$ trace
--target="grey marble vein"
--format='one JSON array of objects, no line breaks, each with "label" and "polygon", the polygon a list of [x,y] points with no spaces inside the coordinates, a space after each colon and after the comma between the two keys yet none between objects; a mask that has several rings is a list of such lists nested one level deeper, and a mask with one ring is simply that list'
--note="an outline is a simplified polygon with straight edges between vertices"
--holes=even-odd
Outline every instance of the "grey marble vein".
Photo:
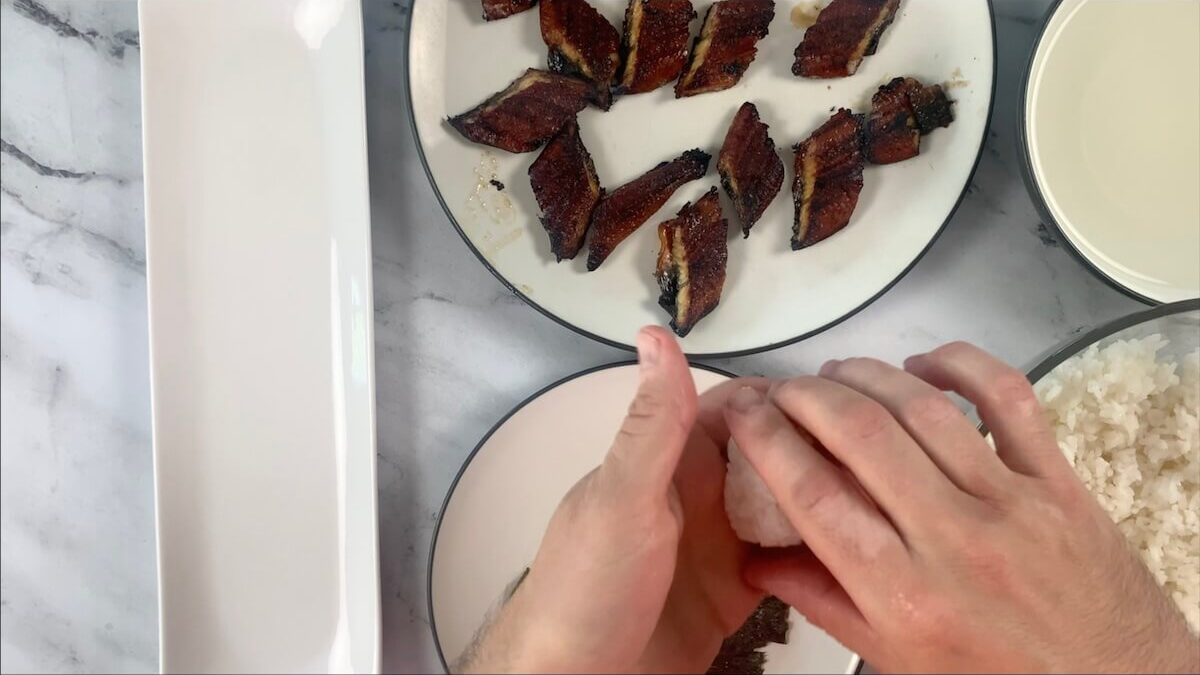
[{"label": "grey marble vein", "polygon": [[46,27],[53,31],[60,37],[78,39],[95,48],[106,43],[109,56],[119,59],[124,58],[127,47],[139,48],[138,36],[136,28],[115,31],[112,35],[103,35],[92,27],[82,31],[62,16],[36,0],[11,0],[13,9],[19,15],[33,22]]},{"label": "grey marble vein", "polygon": [[[150,438],[136,8],[134,0],[0,0],[0,321],[0,534],[0,671],[151,671],[157,667],[156,588]],[[425,673],[437,668],[426,607],[426,567],[433,528],[447,488],[462,461],[492,424],[531,392],[571,372],[631,355],[589,341],[546,319],[511,295],[477,262],[442,214],[416,157],[403,93],[405,4],[391,0],[365,0],[366,85],[374,249],[379,500],[385,669]],[[996,0],[1000,69],[994,118],[974,184],[956,216],[919,266],[886,295],[848,322],[800,344],[757,356],[713,363],[738,373],[777,376],[816,369],[825,359],[864,353],[895,361],[953,338],[972,339],[1015,363],[1028,364],[1046,349],[1090,326],[1141,307],[1092,278],[1054,239],[1029,201],[1017,167],[1015,97],[1028,52],[1048,0]]]}]

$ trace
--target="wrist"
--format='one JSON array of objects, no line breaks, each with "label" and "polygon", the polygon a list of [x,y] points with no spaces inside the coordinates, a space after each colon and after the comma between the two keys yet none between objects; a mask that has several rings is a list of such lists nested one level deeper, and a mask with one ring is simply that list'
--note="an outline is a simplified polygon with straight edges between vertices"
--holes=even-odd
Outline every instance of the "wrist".
[{"label": "wrist", "polygon": [[567,662],[558,657],[560,641],[549,630],[540,612],[529,606],[526,592],[517,592],[479,633],[475,642],[453,670],[464,673],[528,673],[561,672],[567,669]]}]

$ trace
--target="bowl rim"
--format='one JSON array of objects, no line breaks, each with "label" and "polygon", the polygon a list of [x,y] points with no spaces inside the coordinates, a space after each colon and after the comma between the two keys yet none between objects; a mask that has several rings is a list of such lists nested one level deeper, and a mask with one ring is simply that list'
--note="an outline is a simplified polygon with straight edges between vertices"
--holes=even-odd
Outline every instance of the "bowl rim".
[{"label": "bowl rim", "polygon": [[[876,293],[857,306],[823,325],[799,335],[776,342],[745,349],[719,352],[685,352],[687,359],[727,359],[764,353],[795,344],[833,328],[855,316],[880,299],[910,273],[924,258],[944,233],[970,192],[983,157],[995,112],[999,73],[996,7],[996,0],[983,0],[987,6],[992,50],[992,75],[984,129],[974,162],[963,183],[962,190],[939,228],[906,267]],[[490,272],[501,285],[539,313],[571,331],[605,345],[629,352],[637,352],[633,345],[604,337],[574,324],[542,306],[518,288],[490,263],[470,239],[449,208],[433,175],[416,122],[412,93],[411,39],[413,22],[410,8],[404,31],[403,51],[405,58],[403,78],[403,96],[409,125],[417,155],[427,180],[442,211],[459,236],[481,265]]]},{"label": "bowl rim", "polygon": [[1200,297],[1169,303],[1160,304],[1154,307],[1129,314],[1103,324],[1085,332],[1056,348],[1026,375],[1031,384],[1035,384],[1067,360],[1079,354],[1092,345],[1127,329],[1157,319],[1193,312],[1200,312]]}]

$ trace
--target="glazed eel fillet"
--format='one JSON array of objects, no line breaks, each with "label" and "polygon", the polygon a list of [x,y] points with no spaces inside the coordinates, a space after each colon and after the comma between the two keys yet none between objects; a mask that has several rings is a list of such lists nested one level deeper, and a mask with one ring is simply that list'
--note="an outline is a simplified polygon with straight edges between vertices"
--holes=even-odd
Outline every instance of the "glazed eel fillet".
[{"label": "glazed eel fillet", "polygon": [[622,43],[623,65],[616,94],[633,94],[651,91],[677,79],[687,62],[690,33],[690,22],[696,15],[690,0],[630,0],[625,13]]},{"label": "glazed eel fillet", "polygon": [[774,0],[722,0],[712,4],[707,12],[701,31],[693,46],[690,64],[676,84],[675,91],[678,98],[727,89],[737,83],[756,56],[758,42],[768,34],[769,25],[774,16]]},{"label": "glazed eel fillet", "polygon": [[537,0],[482,0],[483,18],[488,21],[493,21],[509,17],[510,16],[527,10],[533,7]]},{"label": "glazed eel fillet", "polygon": [[793,251],[815,244],[838,232],[847,225],[856,206],[863,183],[863,118],[845,109],[841,109],[808,138],[795,146],[795,176],[792,188],[795,210],[792,243]]},{"label": "glazed eel fillet", "polygon": [[810,78],[838,78],[854,75],[865,56],[874,54],[883,33],[895,17],[901,0],[834,0],[820,12],[815,23],[807,29],[802,41],[795,51],[795,60],[792,70],[795,75]]},{"label": "glazed eel fillet", "polygon": [[590,155],[580,138],[577,120],[571,119],[548,143],[528,170],[533,192],[542,213],[541,222],[549,237],[551,249],[558,261],[574,258],[583,245],[594,207],[603,193]]},{"label": "glazed eel fillet", "polygon": [[600,13],[585,0],[542,0],[540,7],[540,25],[542,37],[549,50],[548,62],[550,71],[582,77],[592,85],[591,100],[601,109],[608,110],[611,105],[611,88],[619,63],[620,34]]},{"label": "glazed eel fillet", "polygon": [[920,138],[937,128],[949,126],[953,121],[952,103],[946,96],[940,85],[924,86],[920,81],[910,77],[897,77],[879,88],[872,98],[872,108],[866,122],[865,139],[866,160],[874,164],[891,164],[918,156],[920,149]]},{"label": "glazed eel fillet", "polygon": [[658,231],[660,246],[656,274],[661,292],[659,303],[671,316],[670,327],[681,337],[686,336],[694,326],[719,304],[726,276],[728,223],[722,217],[717,187],[713,188],[694,204],[689,203],[678,212],[677,217],[660,224]]},{"label": "glazed eel fillet", "polygon": [[592,214],[591,227],[591,237],[587,267],[589,271],[597,269],[619,244],[649,219],[670,197],[681,185],[705,176],[711,156],[698,149],[692,149],[671,161],[662,163],[636,179],[604,195],[600,200]]},{"label": "glazed eel fillet", "polygon": [[588,84],[576,78],[530,68],[504,90],[495,94],[473,109],[449,119],[449,124],[468,140],[516,153],[531,152],[544,144],[567,122],[586,106],[590,90]]},{"label": "glazed eel fillet", "polygon": [[749,101],[741,106],[728,130],[719,155],[717,166],[721,179],[721,184],[733,204],[744,235],[748,237],[749,231],[779,192],[784,181],[784,166],[776,151],[774,143],[768,134],[768,126],[760,120],[756,107]]}]

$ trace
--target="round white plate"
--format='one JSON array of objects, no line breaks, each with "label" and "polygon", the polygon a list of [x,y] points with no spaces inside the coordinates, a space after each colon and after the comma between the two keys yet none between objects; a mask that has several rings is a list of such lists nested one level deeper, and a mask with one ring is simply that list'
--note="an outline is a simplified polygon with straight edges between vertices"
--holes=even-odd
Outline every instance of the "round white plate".
[{"label": "round white plate", "polygon": [[[745,241],[731,217],[727,279],[721,304],[681,342],[689,355],[733,355],[781,346],[831,326],[862,308],[896,282],[919,258],[947,222],[964,193],[980,153],[990,112],[994,75],[993,21],[987,0],[905,0],[877,50],[852,78],[810,81],[792,76],[793,52],[804,31],[794,24],[817,0],[776,2],[776,17],[743,81],[729,90],[676,100],[669,85],[653,92],[619,98],[608,113],[590,107],[579,115],[582,136],[604,187],[615,188],[695,146],[715,155],[707,176],[682,187],[658,214],[618,247],[598,271],[585,273],[586,252],[572,261],[554,262],[526,172],[537,153],[512,154],[467,142],[449,127],[446,118],[472,108],[531,67],[545,67],[546,49],[540,37],[537,10],[489,23],[482,21],[477,0],[415,3],[410,26],[409,89],[417,138],[430,178],[449,216],[476,254],[506,285],[540,311],[574,329],[609,344],[628,346],[641,325],[667,323],[653,274],[658,246],[656,225],[717,184],[716,157],[730,121],[743,101],[755,102],[786,167],[784,187]],[[948,93],[956,102],[956,123],[923,139],[920,157],[896,165],[866,168],[864,189],[850,226],[831,238],[803,251],[791,251],[793,144],[803,140],[839,106],[865,113],[876,87],[898,75],[912,75],[930,83],[948,83]],[[615,26],[620,27],[626,0],[590,0]],[[694,36],[709,3],[695,0]],[[501,191],[488,182],[493,178],[506,186]]]},{"label": "round white plate", "polygon": [[1200,178],[1200,5],[1196,0],[1062,0],[1049,15],[1030,63],[1023,99],[1022,134],[1032,192],[1069,245],[1092,270],[1125,292],[1147,302],[1170,302],[1200,296],[1200,201],[1195,194]]},{"label": "round white plate", "polygon": [[[497,424],[469,457],[450,490],[435,533],[430,565],[430,612],[436,644],[444,663],[455,661],[470,642],[484,617],[532,560],[554,509],[571,486],[601,462],[637,388],[637,368],[631,364],[617,364],[576,374],[532,396]],[[858,661],[853,654],[823,632],[810,626],[793,610],[788,644],[767,647],[767,673],[852,672]],[[693,366],[693,377],[701,393],[727,379],[729,375]]]}]

